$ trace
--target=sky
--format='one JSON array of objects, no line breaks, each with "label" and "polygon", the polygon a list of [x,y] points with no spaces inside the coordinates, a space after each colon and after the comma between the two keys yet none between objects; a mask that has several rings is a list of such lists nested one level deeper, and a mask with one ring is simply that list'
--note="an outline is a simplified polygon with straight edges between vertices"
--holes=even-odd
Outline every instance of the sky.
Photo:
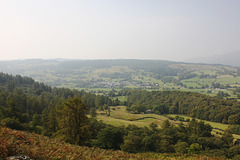
[{"label": "sky", "polygon": [[240,50],[240,0],[0,0],[0,60],[25,59],[33,59],[37,58],[46,59],[60,58],[75,59],[152,59],[181,61],[185,59],[215,55],[219,55]]}]

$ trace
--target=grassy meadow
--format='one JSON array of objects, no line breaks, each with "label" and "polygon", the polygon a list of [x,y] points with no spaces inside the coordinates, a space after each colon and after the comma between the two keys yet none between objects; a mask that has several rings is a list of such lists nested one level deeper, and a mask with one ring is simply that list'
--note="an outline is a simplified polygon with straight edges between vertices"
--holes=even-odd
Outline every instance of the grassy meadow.
[{"label": "grassy meadow", "polygon": [[[115,126],[126,126],[131,124],[140,127],[149,126],[150,123],[154,123],[160,126],[164,120],[168,120],[172,123],[176,125],[180,123],[181,123],[181,121],[175,120],[172,119],[176,117],[176,116],[183,117],[185,120],[189,118],[190,120],[193,118],[184,115],[170,114],[166,115],[148,114],[133,114],[126,111],[126,106],[114,106],[110,107],[110,116],[107,116],[106,111],[98,111],[97,120],[101,120],[105,123]],[[212,134],[222,134],[224,130],[228,128],[230,126],[227,124],[225,124],[207,121],[206,120],[202,120],[206,123],[210,124],[213,128]],[[235,139],[240,138],[240,135],[234,135]],[[199,120],[200,122],[200,119],[195,119]],[[171,117],[173,118],[168,118]],[[187,122],[182,122],[185,123]]]},{"label": "grassy meadow", "polygon": [[[153,122],[159,124],[163,121],[169,118],[160,115],[150,114],[132,114],[128,112],[126,112],[126,106],[118,106],[114,107],[110,107],[110,116],[105,116],[107,115],[103,112],[98,112],[97,120],[101,120],[105,123],[110,124],[116,126],[126,126],[130,124],[132,124],[136,125],[140,127],[148,126],[149,124]],[[101,114],[102,113],[104,114]]]}]

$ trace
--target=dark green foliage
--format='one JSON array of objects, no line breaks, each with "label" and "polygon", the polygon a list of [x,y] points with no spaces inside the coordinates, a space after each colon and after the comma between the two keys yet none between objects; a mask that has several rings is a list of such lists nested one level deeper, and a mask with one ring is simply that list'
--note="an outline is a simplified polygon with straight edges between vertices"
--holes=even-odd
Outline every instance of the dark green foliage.
[{"label": "dark green foliage", "polygon": [[33,120],[32,124],[33,126],[42,125],[41,118],[42,117],[38,114],[34,114],[33,116]]},{"label": "dark green foliage", "polygon": [[6,119],[2,119],[1,122],[2,125],[13,129],[22,130],[24,129],[22,125],[19,121],[18,119],[10,118],[4,118]]},{"label": "dark green foliage", "polygon": [[188,149],[188,153],[195,154],[201,153],[199,152],[204,149],[202,147],[202,146],[197,143],[193,143],[193,145],[192,143]]},{"label": "dark green foliage", "polygon": [[189,133],[189,135],[193,135],[199,137],[211,137],[211,135],[212,127],[208,124],[206,124],[202,121],[197,121],[193,120],[191,121],[190,121],[188,126],[187,129]]},{"label": "dark green foliage", "polygon": [[228,156],[231,158],[235,157],[233,158],[236,159],[237,159],[237,155],[239,159],[240,151],[240,145],[236,145],[236,146],[231,147],[228,152]]},{"label": "dark green foliage", "polygon": [[[41,127],[44,134],[49,136],[56,132],[58,127],[57,120],[57,111],[64,101],[69,97],[75,97],[73,96],[81,97],[83,101],[86,105],[86,110],[93,110],[102,106],[112,104],[111,100],[105,96],[100,96],[82,91],[72,90],[64,88],[53,88],[49,86],[42,83],[35,82],[33,79],[26,77],[7,75],[9,74],[0,73],[0,120],[2,124],[6,125],[15,129],[31,130],[39,133]],[[8,120],[2,121],[7,118]]]},{"label": "dark green foliage", "polygon": [[122,127],[118,127],[108,126],[107,127],[101,130],[100,131],[97,136],[96,146],[106,149],[120,149],[120,145],[123,143],[123,139],[124,131]]},{"label": "dark green foliage", "polygon": [[236,149],[234,148],[230,151],[231,145],[227,145],[222,139],[224,139],[227,141],[231,141],[231,134],[227,134],[222,137],[215,136],[211,134],[212,128],[207,124],[201,121],[197,121],[193,120],[185,124],[181,123],[178,126],[174,125],[167,120],[162,123],[161,128],[153,123],[148,127],[140,128],[134,125],[130,125],[124,130],[126,130],[123,143],[121,146],[122,150],[134,153],[139,152],[149,152],[170,153],[174,153],[187,154],[185,153],[194,154],[217,155],[225,158],[230,153],[233,158],[237,153]]},{"label": "dark green foliage", "polygon": [[130,134],[130,135],[124,137],[124,142],[121,146],[121,150],[133,153],[139,152],[141,145],[141,138],[139,136],[133,135]]},{"label": "dark green foliage", "polygon": [[240,125],[231,125],[229,129],[229,130],[232,134],[236,134],[240,135]]},{"label": "dark green foliage", "polygon": [[96,108],[91,108],[90,111],[90,116],[93,117],[91,118],[96,117],[97,113],[96,112]]},{"label": "dark green foliage", "polygon": [[225,146],[231,146],[233,143],[234,138],[230,131],[229,130],[225,130],[222,136],[221,140],[225,142]]},{"label": "dark green foliage", "polygon": [[130,109],[133,113],[138,114],[143,112],[144,114],[146,111],[146,107],[142,105],[132,105]]},{"label": "dark green foliage", "polygon": [[214,149],[219,149],[223,147],[224,143],[225,142],[220,139],[221,138],[213,137],[200,137],[197,139],[197,143],[199,144],[205,149],[209,148]]},{"label": "dark green foliage", "polygon": [[[90,118],[88,122],[89,124],[89,128],[90,126],[89,130],[91,131],[91,135],[90,135],[93,140],[96,139],[96,138],[98,134],[102,129],[106,128],[107,125],[101,121],[99,121],[95,118]],[[90,142],[93,143],[95,142]]]},{"label": "dark green foliage", "polygon": [[183,114],[201,119],[206,120],[222,123],[240,124],[239,111],[240,113],[240,103],[236,101],[219,99],[198,93],[189,92],[173,91],[150,91],[152,92],[142,90],[138,90],[125,90],[124,95],[128,95],[127,106],[127,110],[136,113],[144,112],[148,109],[151,109],[154,113],[161,114],[170,114],[168,113],[177,114]]},{"label": "dark green foliage", "polygon": [[88,120],[85,114],[86,112],[86,107],[82,100],[79,98],[75,97],[73,98],[69,98],[66,102],[65,100],[64,105],[62,109],[58,110],[58,122],[59,128],[56,133],[56,137],[57,137],[67,142],[80,145],[84,144],[86,140],[90,139],[90,133],[89,129]]},{"label": "dark green foliage", "polygon": [[231,124],[240,124],[240,113],[232,115],[231,114],[228,118],[228,123]]},{"label": "dark green foliage", "polygon": [[189,145],[187,142],[178,141],[174,146],[175,151],[178,153],[184,154],[188,153],[188,149]]},{"label": "dark green foliage", "polygon": [[156,151],[160,153],[173,153],[174,151],[174,147],[169,141],[162,139],[164,140],[159,141],[156,146],[157,146],[157,147]]},{"label": "dark green foliage", "polygon": [[153,108],[153,112],[159,114],[164,114],[169,112],[168,104],[158,104],[160,105],[155,105]]}]

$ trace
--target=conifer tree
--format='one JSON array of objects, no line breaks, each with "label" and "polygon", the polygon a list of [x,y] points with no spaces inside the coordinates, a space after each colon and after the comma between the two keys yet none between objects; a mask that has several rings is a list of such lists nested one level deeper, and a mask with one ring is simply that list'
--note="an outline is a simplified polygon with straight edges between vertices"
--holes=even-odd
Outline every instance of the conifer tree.
[{"label": "conifer tree", "polygon": [[85,143],[84,142],[90,137],[88,122],[88,120],[85,114],[86,114],[86,107],[82,100],[77,97],[73,97],[75,98],[68,98],[68,99],[64,104],[63,108],[59,111],[58,124],[59,122],[59,129],[57,132],[57,137],[67,142],[80,145]]}]

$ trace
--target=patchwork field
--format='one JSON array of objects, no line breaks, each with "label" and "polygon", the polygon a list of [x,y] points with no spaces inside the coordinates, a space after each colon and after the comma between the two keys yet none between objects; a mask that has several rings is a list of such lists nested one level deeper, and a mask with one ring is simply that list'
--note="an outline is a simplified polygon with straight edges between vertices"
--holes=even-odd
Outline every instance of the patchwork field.
[{"label": "patchwork field", "polygon": [[[232,89],[234,87],[240,87],[240,80],[238,68],[229,66],[219,65],[199,64],[183,63],[166,61],[138,60],[59,60],[31,60],[27,61],[14,61],[4,62],[1,72],[6,72],[12,74],[18,74],[31,77],[38,81],[52,86],[83,90],[94,92],[107,92],[113,89],[136,88],[140,88],[148,90],[177,90],[198,92],[212,96],[216,96],[219,91],[218,87],[225,89],[220,91],[230,94],[226,98],[237,98],[237,96],[233,94]],[[213,83],[222,85],[213,87]]]}]

